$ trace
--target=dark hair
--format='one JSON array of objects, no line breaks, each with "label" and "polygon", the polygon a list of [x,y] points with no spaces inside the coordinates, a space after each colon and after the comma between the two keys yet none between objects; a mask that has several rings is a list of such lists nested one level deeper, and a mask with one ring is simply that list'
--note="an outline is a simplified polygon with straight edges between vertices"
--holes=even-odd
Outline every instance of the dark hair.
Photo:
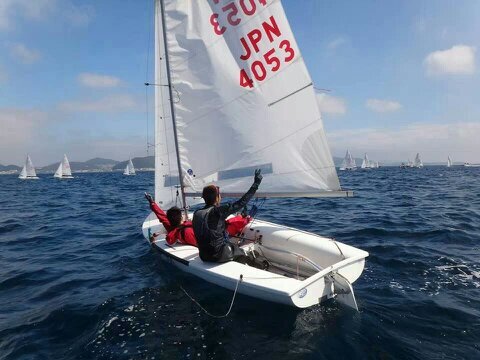
[{"label": "dark hair", "polygon": [[182,212],[180,208],[176,207],[171,207],[173,208],[168,209],[166,215],[172,227],[177,227],[181,224],[182,218]]},{"label": "dark hair", "polygon": [[205,187],[204,186],[202,193],[202,197],[207,205],[209,206],[214,205],[217,197],[219,193],[219,189],[217,186],[213,185],[209,185]]}]

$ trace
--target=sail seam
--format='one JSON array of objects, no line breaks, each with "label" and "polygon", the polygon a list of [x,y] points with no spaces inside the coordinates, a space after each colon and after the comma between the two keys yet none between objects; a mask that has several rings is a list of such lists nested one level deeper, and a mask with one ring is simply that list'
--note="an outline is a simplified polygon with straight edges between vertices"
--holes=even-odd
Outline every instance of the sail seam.
[{"label": "sail seam", "polygon": [[[278,144],[292,136],[300,132],[317,123],[317,122],[322,119],[317,119],[312,122],[308,124],[300,129],[287,135],[282,138],[275,141],[262,148],[248,154],[250,155],[254,155],[267,149],[274,145]],[[203,174],[198,177],[203,178],[215,173],[221,170],[223,170],[226,168],[223,166],[209,172],[208,174]],[[328,166],[330,167],[325,167],[328,168],[336,167],[334,166]]]}]

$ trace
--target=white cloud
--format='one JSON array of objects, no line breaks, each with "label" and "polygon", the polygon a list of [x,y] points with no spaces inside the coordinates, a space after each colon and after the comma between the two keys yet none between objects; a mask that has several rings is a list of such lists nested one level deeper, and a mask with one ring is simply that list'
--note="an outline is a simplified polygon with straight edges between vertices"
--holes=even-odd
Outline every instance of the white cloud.
[{"label": "white cloud", "polygon": [[475,54],[476,50],[475,47],[463,45],[456,45],[449,49],[430,53],[424,60],[424,65],[426,69],[427,75],[434,76],[434,75],[451,74],[466,75],[475,73]]},{"label": "white cloud", "polygon": [[317,96],[317,101],[321,112],[327,114],[337,116],[346,114],[347,110],[346,102],[343,98],[337,97],[332,96],[324,93],[319,93],[315,96]]},{"label": "white cloud", "polygon": [[67,112],[90,112],[109,113],[122,112],[132,110],[137,110],[139,106],[135,98],[127,94],[118,94],[102,98],[102,99],[90,101],[72,101],[64,102],[58,105],[59,110]]},{"label": "white cloud", "polygon": [[90,6],[82,6],[76,5],[70,0],[0,0],[0,30],[11,30],[15,25],[17,18],[23,18],[28,20],[43,21],[53,16],[59,19],[65,20],[69,23],[76,26],[81,26],[86,25],[90,22],[94,15],[94,9]]},{"label": "white cloud", "polygon": [[0,0],[0,30],[5,30],[10,29],[13,25],[14,19],[17,15],[31,20],[42,20],[51,14],[56,4],[57,0]]},{"label": "white cloud", "polygon": [[352,154],[359,157],[366,151],[371,159],[380,160],[405,161],[414,157],[417,152],[421,154],[424,162],[446,162],[447,155],[451,155],[454,161],[480,162],[480,143],[478,139],[480,135],[480,122],[460,122],[447,124],[433,124],[417,123],[398,129],[365,129],[334,131],[327,134],[333,153],[342,157],[347,148],[351,150]]},{"label": "white cloud", "polygon": [[327,45],[327,49],[331,51],[333,51],[340,47],[348,42],[348,40],[347,38],[343,36],[340,36],[330,41]]},{"label": "white cloud", "polygon": [[38,129],[41,129],[43,124],[47,121],[48,117],[46,113],[41,111],[20,109],[18,108],[0,108],[0,122],[1,126],[0,137],[0,151],[2,163],[21,163],[24,156],[28,151],[32,152],[36,150],[37,144],[36,137]]},{"label": "white cloud", "polygon": [[41,56],[39,52],[35,50],[27,48],[24,44],[19,43],[15,43],[10,46],[10,51],[12,56],[16,59],[20,61],[25,64],[30,64],[34,63],[39,60]]},{"label": "white cloud", "polygon": [[72,3],[66,2],[64,4],[63,13],[68,22],[74,25],[79,26],[83,26],[88,25],[93,18],[95,14],[94,7],[86,5],[80,6],[75,5]]},{"label": "white cloud", "polygon": [[120,85],[121,81],[120,79],[112,76],[104,75],[89,73],[83,73],[78,76],[78,80],[80,84],[87,87],[98,88],[103,88],[116,87]]},{"label": "white cloud", "polygon": [[368,99],[366,102],[365,106],[370,110],[379,113],[395,112],[401,109],[402,105],[399,103],[395,101],[390,100],[372,99]]}]

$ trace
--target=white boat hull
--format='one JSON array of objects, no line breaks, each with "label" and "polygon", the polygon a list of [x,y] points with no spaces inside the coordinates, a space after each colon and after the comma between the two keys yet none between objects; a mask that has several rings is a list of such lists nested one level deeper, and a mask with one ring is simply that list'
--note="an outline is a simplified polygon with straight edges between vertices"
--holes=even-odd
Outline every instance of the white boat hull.
[{"label": "white boat hull", "polygon": [[[255,250],[269,260],[271,265],[267,271],[232,261],[220,264],[204,262],[198,257],[198,248],[186,245],[169,246],[161,234],[153,245],[166,259],[183,271],[230,290],[234,290],[240,278],[239,293],[268,301],[301,308],[311,307],[335,296],[338,301],[350,307],[358,309],[351,284],[361,275],[368,252],[313,234],[260,220],[256,220],[248,225],[242,238],[246,239],[241,247],[247,250]],[[148,239],[153,232],[166,232],[152,213],[143,224],[144,237]]]}]

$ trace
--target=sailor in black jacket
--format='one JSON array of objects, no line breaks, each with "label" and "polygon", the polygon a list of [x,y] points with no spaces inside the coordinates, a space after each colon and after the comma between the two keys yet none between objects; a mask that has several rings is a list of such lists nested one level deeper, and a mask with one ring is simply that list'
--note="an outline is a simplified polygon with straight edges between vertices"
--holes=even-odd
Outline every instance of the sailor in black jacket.
[{"label": "sailor in black jacket", "polygon": [[254,183],[246,193],[237,202],[220,205],[221,197],[218,186],[210,185],[203,189],[202,196],[206,204],[205,207],[195,212],[193,218],[193,228],[197,241],[200,257],[203,261],[212,262],[225,262],[233,260],[239,257],[245,257],[244,251],[237,246],[228,242],[228,237],[225,222],[226,218],[244,208],[256,192],[262,180],[261,170],[259,168],[255,173]]}]

